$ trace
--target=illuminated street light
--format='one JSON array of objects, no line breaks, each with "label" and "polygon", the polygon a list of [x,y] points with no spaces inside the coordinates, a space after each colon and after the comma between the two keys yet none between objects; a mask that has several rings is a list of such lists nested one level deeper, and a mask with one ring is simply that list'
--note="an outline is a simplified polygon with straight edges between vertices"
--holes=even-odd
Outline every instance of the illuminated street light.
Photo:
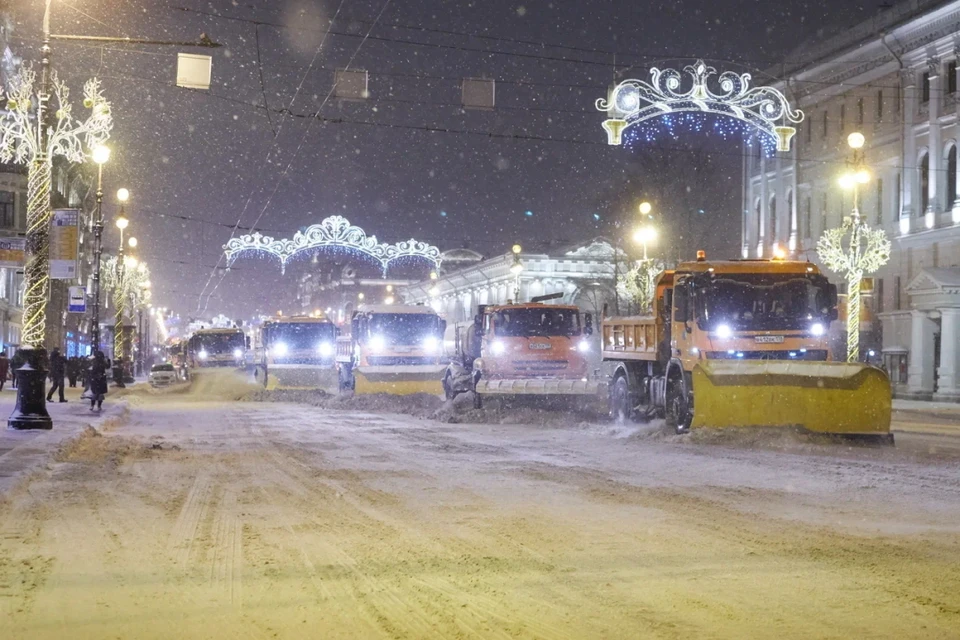
[{"label": "illuminated street light", "polygon": [[655,227],[651,225],[645,225],[635,230],[633,236],[633,240],[637,243],[642,245],[643,249],[643,259],[647,260],[647,250],[648,244],[654,242],[657,237],[657,231]]},{"label": "illuminated street light", "polygon": [[649,202],[645,201],[639,205],[639,212],[643,215],[649,215],[652,210],[652,206]]},{"label": "illuminated street light", "polygon": [[136,248],[138,243],[138,239],[134,237],[130,237],[128,241],[128,246],[131,248]]},{"label": "illuminated street light", "polygon": [[117,192],[117,198],[121,203],[125,203],[129,198],[130,194],[128,189],[124,188],[120,188]]},{"label": "illuminated street light", "polygon": [[95,163],[99,165],[102,165],[109,161],[111,153],[111,149],[104,145],[99,145],[92,150],[92,157]]},{"label": "illuminated street light", "polygon": [[863,148],[865,142],[865,138],[863,134],[859,132],[854,132],[848,135],[847,141],[850,148],[857,150]]}]

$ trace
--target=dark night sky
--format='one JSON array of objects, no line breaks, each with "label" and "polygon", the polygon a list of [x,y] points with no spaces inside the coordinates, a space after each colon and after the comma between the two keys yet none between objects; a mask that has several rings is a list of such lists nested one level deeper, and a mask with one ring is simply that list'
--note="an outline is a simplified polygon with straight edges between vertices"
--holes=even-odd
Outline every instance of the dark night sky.
[{"label": "dark night sky", "polygon": [[[644,150],[607,148],[594,103],[613,77],[613,51],[617,51],[617,66],[640,65],[630,76],[647,78],[646,67],[700,55],[722,68],[764,69],[822,28],[864,19],[877,10],[878,0],[767,2],[748,0],[683,0],[660,7],[628,0],[565,2],[391,0],[366,41],[361,40],[384,5],[384,0],[344,0],[332,30],[345,35],[329,35],[308,74],[307,69],[341,0],[244,0],[204,2],[193,0],[54,0],[52,32],[193,40],[203,31],[226,46],[213,52],[213,86],[208,93],[174,87],[176,49],[153,47],[95,47],[56,42],[54,63],[78,97],[85,77],[100,76],[115,113],[114,156],[104,173],[108,198],[122,185],[131,189],[131,229],[141,240],[141,253],[153,268],[156,303],[191,315],[236,221],[285,235],[337,212],[389,243],[412,236],[449,248],[466,244],[484,253],[497,253],[516,240],[533,249],[538,242],[583,239],[612,230],[594,222],[593,212],[611,220],[642,195],[637,180],[627,180],[627,168]],[[297,268],[282,277],[277,265],[253,258],[240,260],[214,291],[205,316],[221,312],[240,318],[290,305]],[[739,241],[740,146],[736,140],[704,142],[725,159],[728,186],[713,196],[701,222],[712,233],[706,248],[733,256]],[[334,70],[354,58],[351,67],[369,70],[371,99],[361,103],[326,102],[324,117],[374,122],[381,126],[321,122],[264,111],[259,70],[270,109],[315,113],[331,88]],[[14,0],[17,54],[37,60],[42,0]],[[460,76],[496,77],[498,110],[464,112],[458,107]],[[502,138],[391,128],[385,126],[440,127],[517,136]],[[578,50],[444,34],[439,30],[564,45]],[[431,31],[395,28],[399,23]],[[660,178],[683,181],[683,174]],[[257,32],[262,65],[257,64]]]}]

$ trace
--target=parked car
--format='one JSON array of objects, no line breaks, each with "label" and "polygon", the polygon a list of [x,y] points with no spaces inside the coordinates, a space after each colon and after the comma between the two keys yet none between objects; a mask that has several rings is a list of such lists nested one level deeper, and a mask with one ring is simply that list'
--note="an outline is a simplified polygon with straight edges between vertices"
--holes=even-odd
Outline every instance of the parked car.
[{"label": "parked car", "polygon": [[158,387],[170,385],[177,381],[177,373],[172,363],[157,364],[152,366],[149,376],[149,381],[152,387]]}]

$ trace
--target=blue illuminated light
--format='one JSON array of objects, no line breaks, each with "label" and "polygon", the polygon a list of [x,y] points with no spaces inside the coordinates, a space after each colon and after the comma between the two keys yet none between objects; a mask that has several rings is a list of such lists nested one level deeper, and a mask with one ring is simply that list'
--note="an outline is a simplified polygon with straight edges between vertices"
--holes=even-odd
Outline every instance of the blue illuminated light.
[{"label": "blue illuminated light", "polygon": [[528,217],[532,217],[533,216],[533,212],[529,210],[527,210],[524,215]]},{"label": "blue illuminated light", "polygon": [[593,217],[596,221],[599,221],[600,219],[600,215],[594,212]]},{"label": "blue illuminated light", "polygon": [[775,137],[731,116],[682,111],[669,113],[657,118],[633,125],[623,134],[624,142],[631,146],[637,143],[651,143],[666,136],[675,140],[679,139],[681,133],[695,133],[718,134],[722,139],[741,138],[751,145],[759,141],[767,158],[775,155],[777,142]]},{"label": "blue illuminated light", "polygon": [[447,217],[447,215],[448,215],[446,211],[441,211],[440,214],[441,217]]}]

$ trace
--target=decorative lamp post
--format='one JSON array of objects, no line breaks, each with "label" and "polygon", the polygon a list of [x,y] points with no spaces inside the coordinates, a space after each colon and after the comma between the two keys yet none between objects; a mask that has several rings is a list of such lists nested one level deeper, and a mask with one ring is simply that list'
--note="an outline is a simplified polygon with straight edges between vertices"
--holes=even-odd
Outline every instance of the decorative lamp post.
[{"label": "decorative lamp post", "polygon": [[841,226],[824,232],[817,244],[818,256],[829,269],[846,275],[847,286],[847,362],[859,361],[860,290],[863,276],[876,271],[890,260],[891,243],[882,229],[874,229],[861,218],[859,208],[859,186],[870,182],[870,174],[865,165],[863,147],[866,139],[860,132],[849,134],[847,141],[853,152],[852,159],[847,162],[847,170],[840,178],[840,186],[853,190],[853,207],[851,215],[845,218]]},{"label": "decorative lamp post", "polygon": [[[114,289],[115,314],[114,329],[114,379],[116,386],[121,388],[125,387],[123,380],[123,362],[124,358],[123,339],[123,319],[125,311],[126,288],[125,278],[126,274],[127,260],[124,255],[123,231],[129,226],[129,220],[125,217],[122,203],[121,210],[115,223],[120,232],[120,241],[118,255],[116,262],[116,285]],[[131,238],[133,247],[137,244],[135,238]]]},{"label": "decorative lamp post", "polygon": [[513,259],[513,263],[510,267],[510,271],[515,277],[514,301],[519,303],[520,291],[520,275],[524,269],[524,266],[520,258],[520,256],[522,249],[521,245],[517,244],[512,246]]},{"label": "decorative lamp post", "polygon": [[[94,262],[93,285],[93,302],[91,328],[91,355],[101,348],[100,319],[101,264],[102,250],[102,237],[104,226],[102,206],[103,197],[102,182],[102,173],[103,165],[110,159],[110,149],[102,145],[93,150],[93,158],[98,167],[98,179],[96,197],[96,216],[93,227],[94,231]],[[120,190],[127,194],[125,189]]]}]

